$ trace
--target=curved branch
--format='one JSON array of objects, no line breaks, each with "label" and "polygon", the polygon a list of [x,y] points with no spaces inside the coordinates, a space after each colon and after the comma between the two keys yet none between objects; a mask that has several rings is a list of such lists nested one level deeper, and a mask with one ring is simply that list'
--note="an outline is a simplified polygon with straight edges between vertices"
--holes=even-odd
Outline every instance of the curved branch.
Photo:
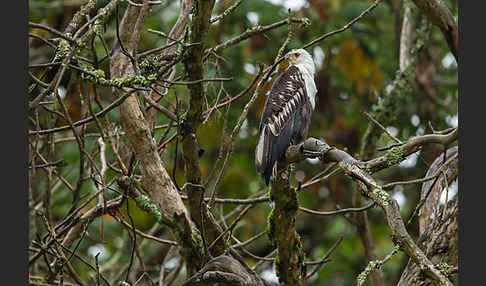
[{"label": "curved branch", "polygon": [[229,256],[221,255],[211,260],[199,271],[190,278],[180,285],[182,286],[197,285],[202,281],[209,282],[218,282],[231,283],[228,285],[246,285],[265,286],[261,279],[257,277],[251,269],[244,267],[235,259]]},{"label": "curved branch", "polygon": [[370,175],[373,172],[396,164],[400,162],[409,154],[421,146],[428,143],[439,143],[447,145],[457,139],[457,128],[448,134],[444,135],[427,135],[414,138],[410,140],[402,146],[398,146],[391,150],[384,156],[378,158],[367,162],[362,162],[357,160],[347,153],[341,150],[331,147],[325,142],[314,138],[310,138],[298,145],[291,146],[287,149],[286,156],[287,161],[298,161],[306,158],[317,157],[321,160],[325,161],[338,162],[339,167],[358,184],[363,195],[370,198],[383,209],[390,229],[392,238],[395,244],[399,246],[420,268],[428,277],[444,285],[452,286],[452,284],[446,276],[434,265],[420,248],[415,243],[407,231],[399,210],[398,203],[380,186],[375,181]]},{"label": "curved branch", "polygon": [[459,43],[458,35],[459,31],[458,26],[452,14],[446,5],[442,1],[436,0],[412,0],[415,4],[429,19],[433,24],[440,28],[454,57],[458,62],[458,41]]},{"label": "curved branch", "polygon": [[[419,233],[421,234],[425,232],[427,225],[430,225],[433,220],[437,219],[438,215],[438,210],[440,198],[443,191],[458,175],[458,147],[456,146],[447,150],[446,155],[437,157],[430,167],[425,176],[430,176],[440,171],[440,178],[434,183],[430,181],[423,183],[421,191],[421,200],[426,200],[419,212]],[[451,158],[454,162],[448,163]]]},{"label": "curved branch", "polygon": [[343,214],[351,212],[357,212],[364,211],[371,208],[375,205],[375,202],[372,202],[367,205],[362,207],[356,208],[352,208],[340,209],[333,211],[317,211],[309,209],[303,207],[299,207],[299,211],[300,210],[309,214],[326,216],[330,215]]}]

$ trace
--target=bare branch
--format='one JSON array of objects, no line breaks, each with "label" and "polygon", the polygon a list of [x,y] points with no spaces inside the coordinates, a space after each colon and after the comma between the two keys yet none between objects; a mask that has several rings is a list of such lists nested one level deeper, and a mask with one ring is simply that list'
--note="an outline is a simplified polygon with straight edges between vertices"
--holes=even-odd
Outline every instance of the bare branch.
[{"label": "bare branch", "polygon": [[307,48],[331,36],[342,32],[348,29],[353,26],[353,25],[367,14],[377,7],[381,0],[375,0],[373,4],[365,10],[362,13],[340,29],[330,32],[318,37],[310,42],[301,47],[304,49]]},{"label": "bare branch", "polygon": [[317,211],[309,209],[303,207],[299,207],[299,211],[300,210],[309,214],[326,216],[330,215],[343,214],[351,212],[357,212],[364,211],[371,208],[375,205],[375,202],[372,202],[367,205],[363,207],[357,208],[350,208],[340,209],[333,211]]}]

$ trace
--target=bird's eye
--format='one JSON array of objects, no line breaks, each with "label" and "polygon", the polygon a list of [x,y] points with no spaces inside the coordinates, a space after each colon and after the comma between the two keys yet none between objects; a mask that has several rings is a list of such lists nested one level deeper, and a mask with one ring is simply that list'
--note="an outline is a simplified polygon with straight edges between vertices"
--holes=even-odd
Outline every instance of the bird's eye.
[{"label": "bird's eye", "polygon": [[298,57],[300,56],[300,53],[296,53],[295,56]]}]

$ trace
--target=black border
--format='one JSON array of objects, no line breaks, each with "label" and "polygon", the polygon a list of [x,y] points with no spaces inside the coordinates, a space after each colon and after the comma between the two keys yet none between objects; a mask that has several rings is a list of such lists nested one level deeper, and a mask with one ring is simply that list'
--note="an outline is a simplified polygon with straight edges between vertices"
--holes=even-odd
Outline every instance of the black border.
[{"label": "black border", "polygon": [[485,72],[485,54],[486,48],[484,26],[484,1],[459,1],[459,64],[459,132],[459,201],[460,205],[459,218],[459,277],[460,285],[479,285],[485,283],[482,277],[484,264],[479,261],[482,257],[484,238],[482,232],[485,224],[483,211],[485,208],[484,175],[484,140],[482,135],[485,129],[484,115],[485,115],[483,100],[484,94]]},{"label": "black border", "polygon": [[0,121],[2,125],[1,148],[3,152],[2,161],[2,199],[0,215],[3,223],[2,240],[2,261],[5,265],[1,268],[3,273],[2,277],[6,280],[1,284],[14,285],[27,285],[28,279],[28,187],[27,183],[28,177],[27,95],[28,73],[27,74],[28,58],[28,1],[10,1],[2,7],[4,12],[0,20],[0,25],[2,29],[2,42],[1,46],[2,64],[2,94],[3,110],[0,114]]}]

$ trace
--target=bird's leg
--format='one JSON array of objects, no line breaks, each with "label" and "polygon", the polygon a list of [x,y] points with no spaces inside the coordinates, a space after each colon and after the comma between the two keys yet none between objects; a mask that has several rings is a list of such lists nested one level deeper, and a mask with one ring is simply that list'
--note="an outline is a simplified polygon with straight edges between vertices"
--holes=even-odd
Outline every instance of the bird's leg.
[{"label": "bird's leg", "polygon": [[282,161],[276,161],[273,166],[272,171],[271,181],[274,182],[278,180],[282,180],[287,181],[289,180],[291,171],[290,167],[286,162]]},{"label": "bird's leg", "polygon": [[278,173],[277,166],[278,162],[276,161],[273,166],[272,169],[271,181],[273,182],[273,181],[277,180]]},{"label": "bird's leg", "polygon": [[[290,179],[290,177],[293,172],[294,170],[295,172],[295,163],[289,163],[287,167],[289,181]],[[291,139],[291,143],[292,145],[296,144],[297,139],[293,138],[295,139]]]}]

